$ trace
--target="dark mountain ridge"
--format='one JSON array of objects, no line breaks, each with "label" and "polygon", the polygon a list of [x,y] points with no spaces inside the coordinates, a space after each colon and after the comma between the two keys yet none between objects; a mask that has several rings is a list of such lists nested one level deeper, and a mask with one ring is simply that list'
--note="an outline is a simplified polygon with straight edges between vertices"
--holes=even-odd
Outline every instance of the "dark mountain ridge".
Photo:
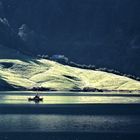
[{"label": "dark mountain ridge", "polygon": [[[12,47],[31,55],[46,54],[50,55],[57,54],[63,54],[73,61],[82,64],[92,64],[98,67],[104,67],[114,69],[119,71],[123,73],[135,75],[140,77],[140,60],[139,62],[140,56],[140,8],[139,10],[140,2],[137,0],[105,0],[83,0],[79,2],[79,0],[41,0],[37,1],[33,0],[1,0],[0,5],[0,16],[3,20],[7,20],[8,25],[6,24],[0,23],[0,43],[8,47]],[[25,27],[29,27],[26,33],[25,31]]]}]

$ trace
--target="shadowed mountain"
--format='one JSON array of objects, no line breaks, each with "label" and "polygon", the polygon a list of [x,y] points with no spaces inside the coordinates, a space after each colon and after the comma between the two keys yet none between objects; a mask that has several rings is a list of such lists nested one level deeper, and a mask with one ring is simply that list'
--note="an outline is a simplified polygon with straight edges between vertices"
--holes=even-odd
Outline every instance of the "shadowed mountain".
[{"label": "shadowed mountain", "polygon": [[5,18],[0,18],[0,44],[5,46],[9,46],[7,47],[12,48],[23,51],[24,52],[25,52],[22,48],[26,47],[25,46],[24,42],[20,39],[20,38],[12,28],[9,23],[7,19]]},{"label": "shadowed mountain", "polygon": [[22,54],[19,50],[14,49],[0,45],[0,59],[23,59],[27,58],[27,56]]},{"label": "shadowed mountain", "polygon": [[33,30],[32,30],[25,24],[23,24],[19,29],[18,34],[19,36],[27,46],[27,48],[24,48],[25,50],[29,52],[33,55],[43,54],[47,54],[47,38],[44,36],[37,33]]},{"label": "shadowed mountain", "polygon": [[[140,66],[139,68],[140,62],[140,43],[139,41],[140,37],[140,1],[136,0],[91,0],[70,0],[72,1],[64,0],[41,0],[37,1],[33,0],[1,0],[0,12],[1,17],[8,19],[10,25],[10,29],[9,29],[8,25],[0,25],[0,36],[3,36],[0,40],[4,46],[9,46],[30,54],[30,55],[45,54],[51,55],[56,54],[63,54],[73,61],[78,63],[85,64],[93,64],[99,67],[104,67],[117,70],[123,73],[135,75],[140,77]],[[26,30],[25,26],[21,26],[24,24],[30,27]],[[7,32],[3,34],[3,30],[7,30]],[[13,29],[14,32],[10,30]]]},{"label": "shadowed mountain", "polygon": [[5,81],[6,80],[1,79],[1,76],[0,79],[0,91],[5,91],[9,90],[7,91],[12,90],[16,90],[16,88],[15,88]]}]

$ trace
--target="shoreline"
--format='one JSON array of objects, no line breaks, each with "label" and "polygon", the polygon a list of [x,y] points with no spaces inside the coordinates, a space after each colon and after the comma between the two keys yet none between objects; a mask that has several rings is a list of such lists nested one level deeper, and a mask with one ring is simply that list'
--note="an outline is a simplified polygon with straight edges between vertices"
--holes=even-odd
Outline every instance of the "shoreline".
[{"label": "shoreline", "polygon": [[[49,95],[47,96],[126,96],[130,97],[128,96],[132,97],[130,96],[140,97],[140,92],[116,92],[118,91],[114,92],[116,91],[108,92],[80,92],[76,91],[78,92],[74,91],[0,91],[0,95],[21,95],[25,96],[29,95],[35,95],[37,93],[41,94],[41,96],[45,95],[45,96]],[[26,95],[25,94],[26,94],[28,95]]]}]

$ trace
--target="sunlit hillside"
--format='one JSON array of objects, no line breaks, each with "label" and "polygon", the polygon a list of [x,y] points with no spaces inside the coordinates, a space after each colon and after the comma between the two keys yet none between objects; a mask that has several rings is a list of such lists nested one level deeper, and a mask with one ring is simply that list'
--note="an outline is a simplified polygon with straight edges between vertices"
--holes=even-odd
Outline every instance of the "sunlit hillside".
[{"label": "sunlit hillside", "polygon": [[18,89],[31,89],[34,87],[40,87],[52,89],[57,90],[77,90],[81,89],[81,90],[86,87],[101,89],[116,90],[140,90],[140,82],[131,79],[126,77],[120,76],[110,73],[100,71],[86,70],[72,67],[60,64],[59,63],[44,59],[29,59],[26,58],[22,59],[0,59],[0,86],[2,81],[6,82],[9,85]]}]

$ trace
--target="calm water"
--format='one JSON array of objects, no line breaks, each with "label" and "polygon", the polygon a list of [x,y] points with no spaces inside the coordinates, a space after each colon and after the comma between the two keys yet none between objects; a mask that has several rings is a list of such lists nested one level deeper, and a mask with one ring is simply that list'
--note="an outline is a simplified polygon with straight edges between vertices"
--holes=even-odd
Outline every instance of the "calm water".
[{"label": "calm water", "polygon": [[[106,95],[101,94],[98,96],[99,93],[89,93],[91,94],[83,93],[76,93],[76,95],[75,97],[75,93],[67,93],[69,94],[62,93],[64,94],[56,93],[42,93],[39,95],[43,96],[44,99],[42,103],[41,101],[40,104],[78,104],[83,103],[87,104],[92,103],[130,103],[140,103],[140,95],[134,96],[136,95],[128,94],[128,97],[126,93],[124,97],[123,95],[117,96],[120,94],[113,94],[111,97],[111,94],[104,94]],[[34,104],[34,102],[28,102],[28,98],[31,97],[32,97],[36,94],[33,92],[29,93],[21,92],[22,93],[14,92],[0,92],[0,104]],[[130,96],[131,95],[133,96]]]},{"label": "calm water", "polygon": [[139,116],[108,116],[88,115],[61,115],[57,115],[53,114],[49,115],[11,115],[7,114],[9,115],[0,115],[0,132],[105,132],[115,132],[132,133],[136,133],[140,132],[140,121]]},{"label": "calm water", "polygon": [[[0,114],[0,140],[10,139],[19,140],[34,139],[38,139],[42,140],[47,138],[49,140],[53,140],[51,139],[58,140],[58,139],[65,140],[79,140],[97,139],[101,140],[102,139],[106,140],[111,139],[115,140],[116,139],[135,138],[139,137],[140,133],[140,116],[136,114],[130,115],[124,115],[120,114],[114,115],[106,115],[108,114],[100,115],[95,114],[93,115],[84,114],[86,115],[62,114],[31,114],[33,113],[27,114]],[[77,94],[77,97],[73,94],[49,94],[45,93],[40,95],[44,97],[44,101],[39,104],[87,104],[92,103],[90,104],[99,103],[130,103],[128,104],[135,103],[140,103],[140,96],[124,96],[98,95],[90,94],[86,96],[85,94]],[[36,93],[31,93],[27,94],[27,93],[2,92],[0,95],[0,105],[8,104],[12,104],[19,105],[26,104],[26,106],[29,104],[36,104],[33,102],[28,102],[28,97],[32,97]]]}]

